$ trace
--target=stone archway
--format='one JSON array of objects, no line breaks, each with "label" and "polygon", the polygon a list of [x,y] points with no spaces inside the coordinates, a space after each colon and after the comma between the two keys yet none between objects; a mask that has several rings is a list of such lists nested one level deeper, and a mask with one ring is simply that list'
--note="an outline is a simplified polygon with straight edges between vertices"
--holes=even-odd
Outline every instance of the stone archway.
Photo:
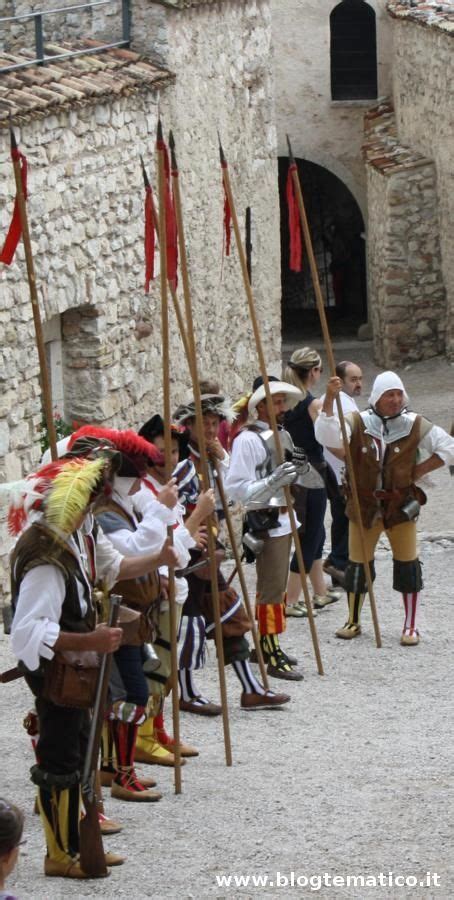
[{"label": "stone archway", "polygon": [[[322,291],[331,328],[334,334],[356,334],[358,326],[367,320],[367,293],[365,227],[364,217],[359,205],[348,186],[335,174],[327,168],[307,160],[297,160]],[[282,290],[282,327],[283,339],[296,333],[307,336],[319,334],[318,315],[315,306],[315,299],[307,256],[303,253],[303,269],[301,273],[292,273],[289,268],[289,242],[286,185],[288,166],[288,158],[279,158],[279,187],[281,206],[281,268]]]}]

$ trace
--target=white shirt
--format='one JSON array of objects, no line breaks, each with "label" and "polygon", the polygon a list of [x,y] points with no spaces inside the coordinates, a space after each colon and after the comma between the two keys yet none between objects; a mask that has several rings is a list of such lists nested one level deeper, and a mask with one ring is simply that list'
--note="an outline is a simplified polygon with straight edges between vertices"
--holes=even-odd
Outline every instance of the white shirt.
[{"label": "white shirt", "polygon": [[[215,508],[217,512],[223,513],[223,509],[222,502],[214,473],[213,465],[209,462],[208,469],[208,474],[210,482],[209,487],[214,490],[215,498]],[[220,459],[216,459],[216,462],[219,467],[221,477],[224,482],[230,466],[230,456],[226,450],[223,448],[223,457]],[[200,452],[191,444],[189,444],[189,450],[197,470],[197,475],[201,490],[203,490],[202,483],[196,461],[200,460]]]},{"label": "white shirt", "polygon": [[[248,487],[259,479],[257,469],[265,462],[267,455],[263,443],[256,433],[245,428],[235,439],[232,448],[229,470],[225,479],[225,489],[231,499],[244,503],[247,498]],[[277,527],[269,531],[269,537],[279,537],[291,533],[291,525],[288,513],[280,513]],[[255,424],[260,430],[269,430],[269,424],[258,420]]]},{"label": "white shirt", "polygon": [[[11,631],[11,644],[14,655],[32,671],[39,667],[41,657],[51,660],[54,654],[52,649],[60,633],[60,618],[66,591],[64,578],[62,573],[55,565],[47,564],[32,569],[26,573],[21,583]],[[97,578],[106,582],[109,589],[118,581],[118,575],[123,556],[116,550],[103,534],[102,529],[98,528],[95,549],[95,565]],[[72,535],[66,541],[78,559],[80,572],[89,590],[91,586],[87,573],[87,558],[85,554],[82,533],[77,543]],[[77,583],[81,615],[85,615],[87,607],[83,586]],[[92,517],[88,516],[82,529],[87,533],[91,533]]]},{"label": "white shirt", "polygon": [[[419,442],[418,449],[425,452],[428,458],[435,454],[446,464],[454,465],[454,438],[439,426],[433,424],[431,428]],[[343,444],[339,421],[336,416],[328,416],[321,410],[315,424],[315,434],[318,441],[326,447],[342,448]],[[416,482],[423,487],[430,487],[432,482],[425,476]],[[347,420],[346,425],[347,434],[350,442],[351,436],[351,429]],[[385,444],[381,441],[380,456],[384,458]],[[415,420],[417,414],[410,411],[407,415]]]},{"label": "white shirt", "polygon": [[[189,550],[196,546],[196,542],[184,524],[184,518],[185,508],[180,502],[171,511],[174,522],[177,526],[173,532],[173,544],[178,557],[178,566],[182,568],[186,567],[190,560]],[[164,486],[148,473],[144,478],[140,491],[132,496],[134,507],[138,508],[143,515],[147,509],[153,509],[156,501],[153,489],[159,492]],[[184,604],[188,594],[188,586],[185,577],[175,578],[175,599],[177,603]],[[159,573],[168,578],[168,566],[160,566]],[[147,486],[147,482],[152,485],[152,490]],[[158,501],[157,506],[164,506]]]},{"label": "white shirt", "polygon": [[[112,499],[127,512],[136,526],[136,530],[132,531],[125,527],[108,533],[107,538],[111,541],[112,545],[126,557],[136,556],[159,555],[167,538],[167,525],[176,525],[176,515],[174,509],[170,510],[157,500],[150,489],[142,487],[134,494],[126,497],[113,490]],[[181,550],[182,566],[186,565],[190,557],[182,542],[174,542],[178,556]],[[165,566],[161,566],[158,571],[167,577],[169,569]],[[141,513],[142,517],[140,522],[136,515],[136,511]],[[177,598],[177,590],[176,597],[177,602],[185,602]],[[165,608],[165,604],[161,604],[161,609]]]},{"label": "white shirt", "polygon": [[[342,475],[345,468],[345,464],[344,460],[340,460],[325,447],[324,448],[324,457],[327,462],[335,473],[338,484],[342,484]],[[359,411],[355,399],[342,390],[339,395],[343,412],[347,414],[351,412]],[[325,398],[325,394],[320,398],[323,403]]]},{"label": "white shirt", "polygon": [[[133,531],[125,527],[108,533],[107,538],[118,551],[127,557],[135,556],[158,555],[164,545],[167,535],[167,524],[175,524],[175,516],[173,510],[169,510],[156,500],[152,494],[149,503],[133,499],[141,494],[142,488],[136,494],[127,498],[123,497],[114,490],[111,498],[128,513],[137,529]],[[139,523],[135,513],[135,509],[142,513],[142,519]],[[161,507],[165,512],[159,510],[156,514],[156,507]],[[164,519],[171,519],[165,523]],[[166,515],[170,512],[170,516]]]}]

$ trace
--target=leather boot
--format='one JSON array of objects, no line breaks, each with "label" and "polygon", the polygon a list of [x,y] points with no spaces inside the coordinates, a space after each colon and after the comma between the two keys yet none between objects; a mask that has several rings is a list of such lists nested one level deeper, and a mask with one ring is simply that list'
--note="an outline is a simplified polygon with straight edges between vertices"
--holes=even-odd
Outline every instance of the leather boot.
[{"label": "leather boot", "polygon": [[112,721],[116,755],[116,773],[111,788],[111,796],[117,799],[140,802],[152,802],[161,799],[162,795],[158,792],[147,789],[137,776],[134,769],[134,758],[138,726],[134,723],[121,721],[117,719]]}]

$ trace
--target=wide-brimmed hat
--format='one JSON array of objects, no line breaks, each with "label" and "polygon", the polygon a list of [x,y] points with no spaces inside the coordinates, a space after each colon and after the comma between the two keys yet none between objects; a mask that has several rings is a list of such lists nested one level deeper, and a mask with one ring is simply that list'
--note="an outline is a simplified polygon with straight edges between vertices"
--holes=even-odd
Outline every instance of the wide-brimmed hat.
[{"label": "wide-brimmed hat", "polygon": [[[303,393],[296,387],[289,383],[269,378],[269,387],[271,395],[282,394],[286,395],[286,402],[289,409],[294,406],[303,399]],[[250,415],[255,411],[257,406],[266,396],[265,387],[263,383],[255,389],[250,398],[248,404],[248,411]]]},{"label": "wide-brimmed hat", "polygon": [[[219,416],[220,419],[226,419],[230,422],[234,421],[235,415],[232,409],[231,402],[224,395],[218,394],[201,394],[202,414],[210,413]],[[196,417],[196,412],[195,401],[192,397],[178,407],[173,416],[174,421],[180,425],[184,424],[187,420]]]}]

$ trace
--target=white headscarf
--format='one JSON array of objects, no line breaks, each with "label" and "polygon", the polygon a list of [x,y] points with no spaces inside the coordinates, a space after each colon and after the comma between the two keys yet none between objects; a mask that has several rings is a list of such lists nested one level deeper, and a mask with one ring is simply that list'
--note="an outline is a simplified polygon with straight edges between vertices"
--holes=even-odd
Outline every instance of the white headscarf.
[{"label": "white headscarf", "polygon": [[406,406],[409,402],[409,398],[406,392],[402,381],[398,375],[391,371],[386,371],[376,376],[369,399],[369,403],[374,409],[377,403],[385,392],[391,390],[401,390],[403,393],[403,405]]}]

